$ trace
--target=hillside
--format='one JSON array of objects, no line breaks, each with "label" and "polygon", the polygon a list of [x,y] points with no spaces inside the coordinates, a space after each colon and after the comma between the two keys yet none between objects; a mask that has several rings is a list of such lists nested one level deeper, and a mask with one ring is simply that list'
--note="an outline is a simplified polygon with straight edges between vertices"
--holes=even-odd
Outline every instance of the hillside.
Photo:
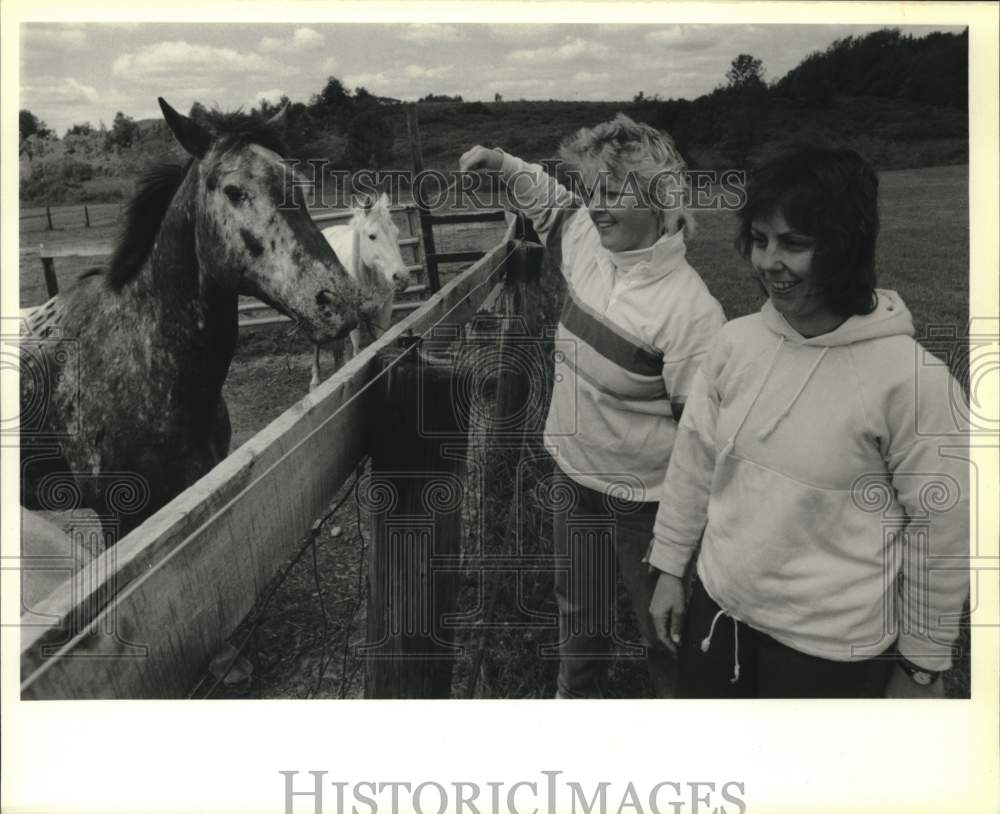
[{"label": "hillside", "polygon": [[[692,168],[719,168],[731,166],[735,157],[723,138],[734,123],[727,119],[728,101],[721,92],[718,98],[707,96],[693,102],[547,102],[480,103],[420,105],[419,116],[425,162],[431,167],[454,168],[463,149],[476,143],[495,145],[531,159],[555,155],[560,139],[577,129],[613,117],[618,111],[671,132]],[[968,115],[962,110],[899,100],[846,96],[834,98],[822,108],[805,108],[796,102],[774,97],[756,115],[757,138],[750,152],[751,158],[790,141],[823,141],[855,148],[881,169],[897,169],[968,162]],[[396,142],[392,160],[403,167],[408,165],[408,147],[404,139]],[[398,131],[406,134],[401,120]]]}]

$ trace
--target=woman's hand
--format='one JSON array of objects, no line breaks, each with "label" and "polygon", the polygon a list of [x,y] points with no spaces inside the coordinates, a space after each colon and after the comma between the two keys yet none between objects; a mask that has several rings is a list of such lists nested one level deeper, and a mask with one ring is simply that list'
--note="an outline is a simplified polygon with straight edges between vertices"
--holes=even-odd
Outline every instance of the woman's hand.
[{"label": "woman's hand", "polygon": [[915,699],[934,698],[944,698],[943,680],[939,677],[928,685],[921,685],[912,680],[908,674],[897,664],[892,667],[885,692],[885,698],[911,698]]},{"label": "woman's hand", "polygon": [[676,653],[676,649],[680,641],[685,608],[685,594],[682,579],[661,571],[648,609],[657,639],[672,652]]},{"label": "woman's hand", "polygon": [[460,157],[459,168],[462,172],[481,171],[497,171],[501,169],[503,157],[499,150],[476,145],[468,150]]}]

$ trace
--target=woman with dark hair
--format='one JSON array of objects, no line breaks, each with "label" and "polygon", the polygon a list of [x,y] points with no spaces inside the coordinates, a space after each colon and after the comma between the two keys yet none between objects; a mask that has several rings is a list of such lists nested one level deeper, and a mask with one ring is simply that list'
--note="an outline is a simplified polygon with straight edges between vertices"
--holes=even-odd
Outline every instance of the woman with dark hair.
[{"label": "woman with dark hair", "polygon": [[[680,697],[798,697],[941,696],[940,672],[948,668],[966,590],[968,535],[967,461],[945,445],[960,443],[953,409],[963,394],[944,366],[914,341],[911,317],[898,294],[875,288],[875,249],[878,230],[877,175],[855,152],[806,146],[776,157],[751,176],[736,243],[769,298],[760,312],[728,323],[713,342],[690,393],[677,434],[656,521],[649,561],[660,573],[650,609],[658,639],[680,647]],[[681,577],[701,539],[692,596],[686,601]]]}]

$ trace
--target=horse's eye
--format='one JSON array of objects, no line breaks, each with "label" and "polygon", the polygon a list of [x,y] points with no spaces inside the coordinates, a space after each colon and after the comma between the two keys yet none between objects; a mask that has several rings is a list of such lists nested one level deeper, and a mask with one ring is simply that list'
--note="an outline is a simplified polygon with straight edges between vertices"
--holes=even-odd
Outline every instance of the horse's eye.
[{"label": "horse's eye", "polygon": [[370,234],[369,236],[370,240],[375,241],[377,237],[376,234]]},{"label": "horse's eye", "polygon": [[245,197],[245,192],[240,188],[233,185],[228,185],[224,187],[224,193],[233,204],[239,204]]}]

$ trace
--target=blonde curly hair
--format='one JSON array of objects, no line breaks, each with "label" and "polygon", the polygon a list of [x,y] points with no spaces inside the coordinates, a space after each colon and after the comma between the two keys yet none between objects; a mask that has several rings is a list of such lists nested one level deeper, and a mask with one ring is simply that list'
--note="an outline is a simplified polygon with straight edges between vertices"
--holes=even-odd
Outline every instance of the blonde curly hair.
[{"label": "blonde curly hair", "polygon": [[645,203],[659,215],[662,230],[673,233],[682,227],[688,237],[693,233],[694,220],[686,204],[687,166],[670,135],[647,124],[636,122],[625,114],[619,112],[614,119],[591,128],[583,128],[564,140],[559,150],[559,157],[581,176],[589,188],[603,174],[624,183],[630,175],[638,181]]}]

